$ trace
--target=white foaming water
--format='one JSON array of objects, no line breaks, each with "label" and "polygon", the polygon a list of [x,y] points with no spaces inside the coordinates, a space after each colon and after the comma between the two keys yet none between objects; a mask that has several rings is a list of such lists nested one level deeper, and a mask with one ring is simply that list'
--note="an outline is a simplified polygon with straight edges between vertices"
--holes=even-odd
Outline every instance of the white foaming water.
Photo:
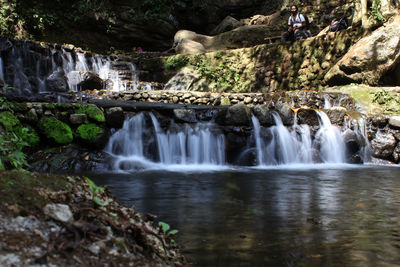
[{"label": "white foaming water", "polygon": [[[296,118],[291,130],[284,126],[281,119],[277,113],[273,113],[273,117],[276,125],[265,130],[270,131],[269,139],[261,138],[261,128],[258,119],[255,117],[252,118],[257,155],[257,165],[262,166],[280,165],[284,166],[289,165],[310,164],[314,164],[314,155],[318,153],[320,160],[324,163],[345,163],[346,150],[345,145],[342,139],[340,130],[331,124],[329,119],[325,113],[321,112],[317,112],[320,119],[320,128],[313,143],[309,125],[297,125]],[[319,149],[317,147],[316,141],[318,139]]]},{"label": "white foaming water", "polygon": [[324,95],[324,109],[329,109],[333,106],[332,105],[331,103],[328,95]]},{"label": "white foaming water", "polygon": [[346,154],[346,148],[339,129],[335,126],[332,125],[328,117],[325,113],[321,111],[317,111],[320,121],[320,128],[315,137],[320,139],[320,155],[323,162],[334,163],[344,163]]},{"label": "white foaming water", "polygon": [[137,168],[157,168],[161,166],[166,167],[177,168],[177,166],[201,166],[205,168],[225,165],[225,139],[222,134],[213,132],[213,123],[198,123],[192,126],[186,124],[179,128],[172,120],[170,129],[165,131],[160,127],[160,123],[154,115],[150,112],[150,117],[151,125],[147,125],[144,112],[124,121],[124,126],[111,137],[108,145],[106,151],[115,157],[114,169],[119,170],[127,170]]}]

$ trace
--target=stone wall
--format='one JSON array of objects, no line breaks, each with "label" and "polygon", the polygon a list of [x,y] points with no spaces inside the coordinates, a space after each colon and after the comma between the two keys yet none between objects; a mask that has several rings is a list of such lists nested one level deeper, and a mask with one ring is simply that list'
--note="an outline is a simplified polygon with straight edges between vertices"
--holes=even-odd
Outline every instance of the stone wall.
[{"label": "stone wall", "polygon": [[244,104],[252,107],[252,106],[265,104],[271,107],[277,106],[283,103],[289,103],[291,107],[296,108],[307,106],[316,109],[323,109],[327,106],[340,106],[350,110],[354,109],[354,101],[346,94],[342,94],[338,92],[324,93],[309,91],[287,91],[264,93],[217,93],[189,91],[166,91],[128,91],[110,94],[102,97],[102,99],[129,101],[155,103],[174,104],[197,105],[227,106],[237,104]]}]

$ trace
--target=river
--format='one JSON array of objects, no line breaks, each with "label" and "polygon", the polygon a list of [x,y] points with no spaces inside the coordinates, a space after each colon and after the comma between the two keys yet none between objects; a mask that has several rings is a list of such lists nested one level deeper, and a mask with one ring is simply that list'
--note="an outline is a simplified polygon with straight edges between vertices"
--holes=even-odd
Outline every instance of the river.
[{"label": "river", "polygon": [[176,240],[193,266],[372,266],[395,265],[400,262],[400,168],[388,166],[358,165],[324,165],[301,165],[281,166],[274,168],[225,168],[210,170],[201,167],[190,170],[148,170],[129,173],[102,173],[88,175],[99,185],[113,185],[112,191],[119,201],[129,206],[135,205],[138,211],[143,214],[149,213],[158,215],[157,220],[166,222],[174,229],[179,230]]}]

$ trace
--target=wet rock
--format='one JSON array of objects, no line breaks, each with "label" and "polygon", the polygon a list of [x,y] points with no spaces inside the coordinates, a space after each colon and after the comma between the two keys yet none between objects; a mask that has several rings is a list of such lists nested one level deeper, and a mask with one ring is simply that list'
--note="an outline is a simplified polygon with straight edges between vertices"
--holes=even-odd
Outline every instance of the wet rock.
[{"label": "wet rock", "polygon": [[195,112],[191,109],[174,109],[173,112],[174,116],[177,120],[182,122],[193,123],[197,121]]},{"label": "wet rock", "polygon": [[400,128],[400,116],[393,116],[389,118],[389,125],[395,128]]},{"label": "wet rock", "polygon": [[253,112],[259,121],[261,125],[264,125],[269,126],[274,125],[274,120],[272,115],[272,111],[267,107],[269,106],[265,104],[263,105],[258,105],[253,108]]},{"label": "wet rock", "polygon": [[225,124],[228,125],[250,125],[251,119],[251,113],[250,108],[243,104],[236,104],[236,105],[229,107],[226,114],[225,119]]},{"label": "wet rock", "polygon": [[400,143],[399,143],[394,150],[393,154],[393,158],[396,163],[400,162]]},{"label": "wet rock", "polygon": [[298,123],[301,124],[306,124],[310,126],[318,126],[319,124],[318,114],[317,114],[315,110],[309,109],[301,109],[297,111]]},{"label": "wet rock", "polygon": [[71,124],[83,124],[87,119],[87,115],[85,114],[70,114],[70,116],[69,120]]},{"label": "wet rock", "polygon": [[292,125],[294,120],[294,113],[289,104],[285,103],[280,103],[276,108],[281,118],[284,125]]},{"label": "wet rock", "polygon": [[372,140],[371,144],[371,148],[373,156],[379,158],[391,160],[394,150],[396,146],[396,140],[392,134],[388,133],[384,133],[378,132],[375,137],[376,138]]},{"label": "wet rock", "polygon": [[122,108],[120,107],[114,107],[107,109],[105,113],[106,121],[107,125],[108,125],[112,128],[113,128],[117,129],[122,128],[125,118],[125,116]]},{"label": "wet rock", "polygon": [[341,107],[332,107],[332,108],[326,111],[326,113],[330,120],[332,124],[339,125],[343,125],[345,114],[346,116],[347,111],[345,108]]},{"label": "wet rock", "polygon": [[381,128],[386,126],[388,122],[388,118],[385,116],[377,116],[372,118],[372,123],[373,125]]},{"label": "wet rock", "polygon": [[92,72],[85,72],[82,78],[84,80],[78,84],[78,88],[80,88],[80,90],[92,90],[96,89],[99,90],[104,88],[104,81],[96,74]]},{"label": "wet rock", "polygon": [[71,222],[73,219],[73,215],[68,205],[62,204],[47,204],[43,209],[44,214],[56,220],[66,223]]},{"label": "wet rock", "polygon": [[347,129],[342,135],[343,140],[346,146],[346,149],[349,154],[350,158],[354,157],[352,156],[359,152],[362,146],[364,146],[365,142],[363,142],[364,140],[359,137],[354,131]]},{"label": "wet rock", "polygon": [[67,79],[62,72],[55,72],[49,76],[46,80],[46,87],[48,91],[57,92],[67,92],[69,89]]}]

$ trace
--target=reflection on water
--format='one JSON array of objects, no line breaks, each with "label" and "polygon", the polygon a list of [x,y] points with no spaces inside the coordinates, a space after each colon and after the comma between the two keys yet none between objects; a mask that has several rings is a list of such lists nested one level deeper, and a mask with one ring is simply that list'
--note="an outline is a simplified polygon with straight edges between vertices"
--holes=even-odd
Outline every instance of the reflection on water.
[{"label": "reflection on water", "polygon": [[148,171],[129,174],[101,174],[91,175],[95,182],[102,185],[107,184],[115,186],[112,190],[119,200],[128,205],[135,205],[140,212],[158,214],[158,219],[169,223],[171,227],[180,231],[177,238],[185,255],[197,266],[297,266],[301,265],[314,266],[370,266],[395,265],[400,263],[400,169],[393,167],[379,167],[373,166],[352,168],[343,166],[334,168],[309,169],[231,170],[205,173],[193,172],[189,173],[160,171]]}]

